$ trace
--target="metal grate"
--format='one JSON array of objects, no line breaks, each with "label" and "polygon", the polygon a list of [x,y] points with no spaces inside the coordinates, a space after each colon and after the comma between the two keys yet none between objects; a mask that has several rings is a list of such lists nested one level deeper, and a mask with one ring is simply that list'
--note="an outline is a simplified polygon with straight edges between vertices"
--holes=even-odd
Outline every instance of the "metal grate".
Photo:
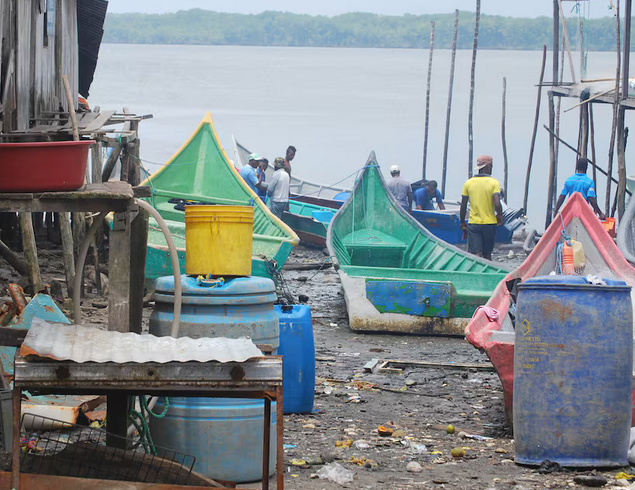
[{"label": "metal grate", "polygon": [[[195,457],[156,446],[157,455],[146,454],[137,441],[116,436],[101,429],[76,425],[37,415],[23,414],[21,426],[21,461],[20,472],[26,473],[122,481],[179,485],[186,485],[195,463]],[[110,446],[105,446],[107,437]],[[123,446],[129,449],[118,449]]]}]

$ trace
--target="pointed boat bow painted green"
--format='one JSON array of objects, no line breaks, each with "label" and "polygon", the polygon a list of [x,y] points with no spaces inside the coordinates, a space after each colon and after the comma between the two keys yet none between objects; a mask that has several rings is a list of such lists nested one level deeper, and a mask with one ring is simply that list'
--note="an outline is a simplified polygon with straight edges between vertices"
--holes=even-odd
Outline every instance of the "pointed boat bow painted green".
[{"label": "pointed boat bow painted green", "polygon": [[[242,179],[227,157],[218,139],[211,116],[208,112],[195,131],[175,155],[154,174],[142,183],[151,187],[152,197],[147,199],[168,222],[168,226],[178,248],[181,271],[185,273],[185,233],[184,212],[176,210],[170,199],[180,199],[224,205],[254,206],[254,235],[252,255],[252,275],[272,278],[276,270],[280,270],[286,261],[292,249],[299,241],[298,236],[284,223],[272,214],[264,204]],[[147,281],[153,281],[158,277],[173,274],[165,240],[156,222],[150,218],[146,275]]]},{"label": "pointed boat bow painted green", "polygon": [[353,330],[430,334],[462,335],[465,326],[477,307],[485,302],[508,270],[469,254],[435,237],[416,221],[396,201],[387,188],[373,152],[358,178],[351,196],[334,217],[328,229],[327,245],[339,268],[339,272],[345,292],[350,326]]}]

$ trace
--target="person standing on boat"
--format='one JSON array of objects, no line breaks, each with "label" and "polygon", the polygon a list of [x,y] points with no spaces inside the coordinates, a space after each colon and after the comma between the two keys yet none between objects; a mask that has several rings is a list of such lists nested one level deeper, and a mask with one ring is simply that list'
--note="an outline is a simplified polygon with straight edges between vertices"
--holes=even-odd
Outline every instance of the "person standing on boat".
[{"label": "person standing on boat", "polygon": [[390,168],[391,179],[387,183],[387,187],[400,205],[404,207],[406,211],[411,212],[413,195],[412,191],[411,184],[400,176],[400,169],[398,165],[392,165]]},{"label": "person standing on boat", "polygon": [[279,157],[274,160],[274,166],[275,172],[271,180],[267,189],[267,193],[270,198],[270,208],[272,213],[279,218],[282,219],[283,213],[286,209],[288,205],[289,199],[290,177],[286,170],[285,159]]},{"label": "person standing on boat", "polygon": [[[500,199],[500,183],[491,176],[493,164],[493,158],[488,155],[482,155],[477,160],[477,166],[478,174],[467,181],[463,186],[460,213],[461,230],[467,231],[468,251],[477,256],[491,260],[494,247],[497,227],[503,223],[502,205]],[[470,205],[469,223],[465,222],[468,200]]]},{"label": "person standing on boat", "polygon": [[286,157],[284,160],[285,170],[291,177],[291,167],[290,162],[294,159],[297,149],[293,146],[289,146],[286,151]]},{"label": "person standing on boat", "polygon": [[600,209],[597,203],[597,198],[594,186],[594,181],[586,175],[589,160],[582,157],[577,160],[576,165],[576,173],[565,181],[563,189],[554,209],[554,217],[557,215],[560,208],[564,202],[567,196],[571,196],[574,192],[578,192],[582,194],[602,221],[607,218]]},{"label": "person standing on boat", "polygon": [[[257,194],[261,191],[266,191],[266,187],[263,184],[264,174],[264,170],[262,170],[264,163],[263,159],[256,153],[249,154],[249,160],[248,165],[242,167],[240,171],[240,175],[250,188]],[[261,172],[256,171],[260,168]]]},{"label": "person standing on boat", "polygon": [[413,196],[414,201],[417,210],[434,210],[434,206],[432,200],[436,200],[439,210],[445,210],[445,207],[441,193],[438,189],[438,185],[436,181],[432,180],[426,182],[425,185],[414,191]]}]

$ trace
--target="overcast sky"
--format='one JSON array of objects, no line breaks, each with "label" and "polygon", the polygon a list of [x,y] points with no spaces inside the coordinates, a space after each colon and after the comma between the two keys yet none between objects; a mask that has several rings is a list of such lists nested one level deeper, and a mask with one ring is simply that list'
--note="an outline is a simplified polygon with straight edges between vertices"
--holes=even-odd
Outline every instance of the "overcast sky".
[{"label": "overcast sky", "polygon": [[[130,12],[163,13],[194,8],[237,13],[259,13],[265,10],[285,11],[315,15],[336,15],[348,12],[370,12],[388,15],[448,13],[457,9],[467,11],[475,11],[475,0],[306,0],[109,0],[108,10],[115,13]],[[482,0],[481,9],[483,14],[524,17],[551,16],[553,3],[551,0]],[[609,0],[597,0],[592,2],[580,2],[590,6],[592,17],[608,16]],[[575,3],[566,1],[564,6],[566,16]]]}]

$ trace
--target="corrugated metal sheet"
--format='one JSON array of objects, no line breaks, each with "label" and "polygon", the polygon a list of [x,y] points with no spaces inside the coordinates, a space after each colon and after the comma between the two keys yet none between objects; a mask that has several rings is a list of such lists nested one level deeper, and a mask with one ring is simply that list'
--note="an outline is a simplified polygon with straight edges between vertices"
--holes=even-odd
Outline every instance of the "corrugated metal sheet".
[{"label": "corrugated metal sheet", "polygon": [[102,330],[92,327],[51,323],[35,318],[20,350],[21,357],[35,356],[81,363],[88,362],[142,363],[149,362],[164,363],[172,361],[183,362],[193,361],[204,362],[214,361],[221,362],[242,362],[255,357],[263,357],[262,353],[250,339],[207,338],[193,339],[185,337],[177,339],[170,337],[160,337]]},{"label": "corrugated metal sheet", "polygon": [[89,91],[94,75],[97,63],[99,51],[104,31],[103,28],[105,20],[108,2],[104,0],[78,0],[77,7],[78,36],[79,54],[79,93],[85,97],[89,97]]}]

